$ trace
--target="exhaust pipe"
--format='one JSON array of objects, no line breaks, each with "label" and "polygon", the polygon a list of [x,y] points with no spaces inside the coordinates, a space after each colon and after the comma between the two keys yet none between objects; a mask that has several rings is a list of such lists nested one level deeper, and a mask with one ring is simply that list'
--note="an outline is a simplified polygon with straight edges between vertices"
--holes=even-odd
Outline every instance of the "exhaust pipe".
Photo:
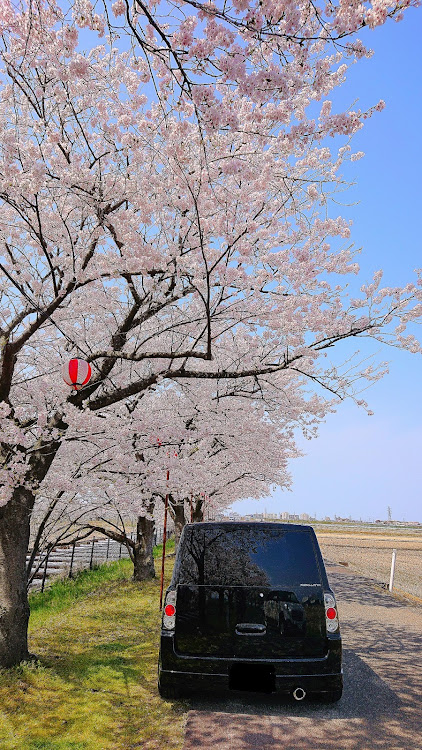
[{"label": "exhaust pipe", "polygon": [[297,687],[293,692],[293,696],[296,701],[302,701],[305,697],[306,695],[306,691],[301,687]]}]

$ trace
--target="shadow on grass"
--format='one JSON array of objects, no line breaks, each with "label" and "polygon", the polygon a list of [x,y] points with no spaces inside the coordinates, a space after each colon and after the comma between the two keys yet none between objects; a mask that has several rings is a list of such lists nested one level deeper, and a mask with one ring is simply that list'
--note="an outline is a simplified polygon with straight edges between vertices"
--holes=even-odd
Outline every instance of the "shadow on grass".
[{"label": "shadow on grass", "polygon": [[[48,667],[58,676],[80,688],[84,684],[89,689],[94,691],[107,689],[107,685],[118,682],[122,677],[125,684],[135,683],[139,685],[145,683],[145,673],[148,667],[144,656],[141,662],[141,656],[129,638],[125,641],[120,639],[110,643],[99,644],[96,646],[88,647],[79,652],[71,651],[67,653],[56,655],[55,659],[47,658],[42,659],[42,664]],[[158,648],[156,647],[154,653],[155,660],[157,660]]]},{"label": "shadow on grass", "polygon": [[162,750],[165,746],[180,750],[183,743],[183,730],[186,705],[169,703],[161,700],[157,690],[157,665],[160,615],[158,607],[159,595],[159,580],[135,584],[127,578],[123,581],[119,575],[113,580],[109,580],[71,601],[65,608],[52,606],[48,612],[32,621],[30,647],[38,656],[38,663],[25,664],[0,676],[0,750],[147,750]]},{"label": "shadow on grass", "polygon": [[41,739],[37,740],[30,741],[30,745],[29,745],[27,750],[86,750],[86,746],[85,743],[64,741],[46,740]]}]

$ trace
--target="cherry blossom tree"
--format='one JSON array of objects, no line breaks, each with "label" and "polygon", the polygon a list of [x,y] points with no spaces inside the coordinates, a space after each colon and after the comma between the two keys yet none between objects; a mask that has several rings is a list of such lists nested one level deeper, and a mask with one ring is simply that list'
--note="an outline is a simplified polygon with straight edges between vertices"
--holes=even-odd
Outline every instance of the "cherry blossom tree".
[{"label": "cherry blossom tree", "polygon": [[[264,403],[258,404],[249,399],[229,398],[217,401],[212,384],[192,385],[181,387],[172,386],[145,394],[141,409],[135,406],[122,426],[121,416],[115,420],[112,413],[107,421],[107,428],[94,435],[87,433],[81,424],[77,430],[69,428],[56,459],[37,493],[32,520],[32,532],[35,542],[44,539],[44,546],[51,547],[55,540],[79,538],[89,530],[102,533],[126,546],[134,566],[134,579],[140,581],[154,576],[152,551],[155,521],[160,520],[162,527],[163,503],[167,493],[176,535],[176,546],[183,526],[190,517],[190,500],[195,520],[202,520],[204,509],[216,511],[227,508],[233,501],[246,496],[258,498],[269,493],[271,485],[289,486],[288,461],[297,454],[291,430],[293,425],[287,412],[276,420]],[[75,467],[75,442],[77,442],[79,459]],[[156,435],[157,424],[160,428],[160,438]]]},{"label": "cherry blossom tree", "polygon": [[[175,434],[169,455],[172,459],[169,480],[160,492],[158,482],[155,490],[164,503],[166,493],[169,499],[169,510],[174,523],[176,547],[183,527],[188,520],[203,520],[205,511],[215,513],[227,508],[235,501],[243,497],[263,497],[269,494],[272,484],[287,488],[291,481],[286,466],[291,459],[299,454],[294,443],[293,431],[300,421],[284,405],[275,409],[269,400],[245,398],[240,395],[219,398],[212,383],[191,383],[184,384],[183,389],[171,389],[169,403],[172,414],[178,413],[185,429],[179,441]],[[307,425],[302,424],[304,433],[309,436],[318,424],[318,416],[313,414]]]},{"label": "cherry blossom tree", "polygon": [[[160,67],[161,41],[143,44],[159,83],[158,99],[153,103],[144,63],[137,61],[136,46],[119,51],[110,35],[84,54],[78,46],[78,23],[103,31],[103,20],[76,9],[74,22],[53,2],[14,7],[5,0],[1,8],[0,175],[0,417],[1,421],[0,570],[0,664],[7,666],[27,657],[28,608],[25,566],[31,516],[36,496],[65,438],[82,429],[91,436],[108,430],[113,420],[133,434],[129,410],[141,407],[145,394],[170,382],[213,382],[215,399],[236,398],[278,403],[291,422],[319,418],[333,406],[332,398],[358,397],[359,384],[381,376],[382,366],[334,368],[324,356],[342,339],[365,336],[417,352],[421,346],[405,328],[422,314],[419,279],[402,289],[382,289],[381,272],[352,299],[348,298],[347,277],[359,271],[351,247],[331,245],[331,238],[348,240],[351,227],[340,217],[330,215],[330,195],[342,183],[341,164],[353,156],[348,139],[377,108],[332,114],[327,94],[345,75],[332,49],[348,33],[338,24],[352,13],[340,3],[328,36],[304,20],[310,4],[296,6],[303,38],[283,27],[294,6],[277,9],[271,45],[277,43],[279,26],[284,40],[277,49],[279,72],[275,69],[263,29],[270,16],[259,31],[248,6],[241,10],[241,52],[235,50],[236,39],[222,38],[221,24],[236,27],[236,5],[231,21],[198,7],[200,35],[211,36],[211,49],[182,54],[191,78],[190,90],[181,73]],[[59,381],[60,365],[73,355],[89,359],[95,372],[87,388],[71,394]],[[179,84],[179,101],[165,99],[166,76]],[[203,67],[207,85],[217,59],[220,67],[214,89],[198,85]],[[380,22],[400,6],[366,5],[365,15],[378,8]],[[344,137],[341,147],[336,137],[330,150],[323,139],[330,135]],[[310,101],[318,110],[313,119],[305,114]],[[129,456],[116,450],[121,471]],[[189,45],[173,35],[171,44]],[[233,59],[237,70],[223,71]],[[147,40],[156,33],[144,27]]]},{"label": "cherry blossom tree", "polygon": [[[73,11],[77,24],[86,29],[101,30],[107,27],[114,38],[129,35],[137,68],[142,72],[143,80],[154,85],[163,113],[169,107],[188,112],[191,104],[198,122],[206,128],[224,127],[244,130],[249,125],[232,106],[233,97],[241,96],[259,110],[259,122],[289,124],[295,119],[303,120],[303,113],[312,101],[324,99],[343,80],[347,67],[353,62],[372,53],[356,35],[366,27],[372,29],[383,24],[390,18],[400,21],[406,8],[419,6],[419,0],[373,0],[345,2],[341,0],[322,2],[311,0],[181,0],[119,0],[109,3],[103,0],[104,13],[98,13],[100,6],[94,7],[89,0],[77,0]],[[329,119],[333,131],[349,132],[357,113],[351,113],[351,120],[342,113]],[[320,129],[320,123],[307,120],[306,134],[317,133]]]}]

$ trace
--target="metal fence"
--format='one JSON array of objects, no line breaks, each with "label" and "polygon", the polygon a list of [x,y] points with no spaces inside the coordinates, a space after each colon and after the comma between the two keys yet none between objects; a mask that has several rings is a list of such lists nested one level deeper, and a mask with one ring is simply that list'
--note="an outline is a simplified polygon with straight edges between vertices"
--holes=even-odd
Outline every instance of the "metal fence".
[{"label": "metal fence", "polygon": [[[47,553],[43,552],[35,557],[28,585],[30,591],[39,589],[43,590],[53,577],[71,577],[80,570],[94,568],[94,566],[130,557],[126,546],[108,538],[94,538],[87,541],[64,546],[56,546]],[[163,529],[157,529],[154,533],[154,546],[163,542]],[[167,532],[168,539],[172,532]],[[28,552],[27,562],[31,554]]]}]

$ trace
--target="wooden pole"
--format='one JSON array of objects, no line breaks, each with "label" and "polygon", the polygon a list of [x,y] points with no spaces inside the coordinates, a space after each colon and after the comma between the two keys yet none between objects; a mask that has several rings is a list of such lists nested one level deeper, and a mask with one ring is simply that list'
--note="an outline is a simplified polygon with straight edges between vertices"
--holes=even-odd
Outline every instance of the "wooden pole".
[{"label": "wooden pole", "polygon": [[[167,527],[167,522],[168,504],[169,494],[167,491],[165,499],[164,520],[163,540],[162,557],[161,570],[160,593],[160,601],[159,608],[161,612],[162,606],[164,581],[165,554],[166,545]],[[167,483],[169,480],[169,470],[167,470]]]}]

